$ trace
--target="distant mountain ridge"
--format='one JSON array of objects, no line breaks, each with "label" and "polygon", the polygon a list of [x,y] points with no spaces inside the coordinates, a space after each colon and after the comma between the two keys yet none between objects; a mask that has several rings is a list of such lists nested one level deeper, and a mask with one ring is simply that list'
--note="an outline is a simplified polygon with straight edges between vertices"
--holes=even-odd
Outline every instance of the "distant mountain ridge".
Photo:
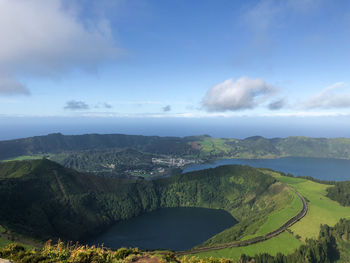
[{"label": "distant mountain ridge", "polygon": [[229,138],[225,139],[217,138],[213,138],[207,135],[183,137],[166,137],[118,134],[96,134],[74,135],[63,135],[59,133],[40,136],[4,141],[0,141],[0,160],[2,160],[24,155],[43,154],[81,151],[90,150],[125,149],[129,148],[148,153],[181,156],[190,156],[194,158],[207,158],[211,159],[224,158],[274,158],[291,156],[298,157],[312,157],[333,158],[350,159],[350,138],[313,138],[298,136],[283,138],[275,138],[269,139],[259,136],[255,136],[244,139],[237,139]]},{"label": "distant mountain ridge", "polygon": [[185,143],[183,138],[173,137],[142,136],[140,135],[106,134],[64,135],[57,133],[43,136],[38,136],[6,141],[0,141],[0,159],[4,159],[23,155],[43,153],[58,153],[66,151],[77,151],[93,149],[131,148],[148,152],[163,154],[190,154],[196,152],[189,144]]}]

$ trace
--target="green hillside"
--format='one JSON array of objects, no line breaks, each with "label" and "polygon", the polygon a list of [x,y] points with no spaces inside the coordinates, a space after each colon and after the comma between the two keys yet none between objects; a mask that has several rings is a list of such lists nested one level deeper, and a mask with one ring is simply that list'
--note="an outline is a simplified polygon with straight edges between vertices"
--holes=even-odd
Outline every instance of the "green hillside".
[{"label": "green hillside", "polygon": [[[257,254],[269,254],[276,257],[278,253],[285,255],[291,254],[302,245],[306,244],[308,239],[317,239],[321,230],[321,225],[326,225],[333,227],[343,218],[350,219],[350,207],[343,206],[329,197],[329,192],[336,187],[327,184],[323,184],[305,179],[286,176],[282,176],[280,173],[265,169],[261,169],[262,172],[269,174],[279,181],[298,191],[307,200],[309,209],[306,216],[289,228],[289,231],[282,234],[269,240],[245,247],[228,248],[214,251],[199,253],[195,255],[201,258],[206,258],[212,256],[216,258],[230,258],[238,261],[243,253],[253,258]],[[343,242],[338,238],[337,245],[341,253],[341,260],[338,262],[349,262],[345,259],[350,257],[348,252],[344,252],[345,248],[349,248],[350,244],[348,240]],[[347,186],[349,182],[339,182],[337,185]],[[284,262],[282,261],[270,261],[273,262]],[[269,261],[258,261],[261,262],[271,262]],[[289,262],[299,262],[293,260]],[[264,228],[263,224],[260,229]],[[281,213],[285,212],[283,209]],[[269,216],[272,218],[273,214]]]},{"label": "green hillside", "polygon": [[347,182],[339,182],[334,185],[336,186],[327,189],[328,194],[326,195],[330,198],[339,202],[341,205],[346,206],[350,206],[350,181],[345,181]]},{"label": "green hillside", "polygon": [[292,202],[293,198],[287,189],[275,181],[273,177],[264,174],[258,170],[247,166],[226,166],[184,174],[177,175],[167,178],[149,181],[139,179],[137,180],[107,178],[77,172],[45,159],[43,160],[6,162],[0,164],[1,171],[12,171],[13,167],[17,167],[17,171],[16,176],[8,176],[9,172],[0,177],[0,199],[4,201],[0,203],[0,224],[10,231],[42,239],[58,237],[68,240],[81,240],[102,231],[117,221],[133,217],[143,213],[164,207],[198,207],[224,209],[232,214],[240,222],[229,231],[236,234],[228,236],[223,240],[219,238],[211,240],[210,245],[241,239],[245,235],[254,235],[261,225],[267,222],[269,215],[279,212],[283,205]]},{"label": "green hillside", "polygon": [[182,138],[172,137],[143,136],[116,134],[107,134],[101,135],[97,134],[75,135],[63,135],[58,133],[56,134],[50,134],[46,136],[39,136],[13,140],[4,141],[0,141],[0,160],[18,157],[18,156],[29,155],[54,153],[55,154],[70,151],[94,150],[119,149],[132,148],[134,149],[157,154],[185,155],[198,153],[199,152],[189,145],[186,140]]},{"label": "green hillside", "polygon": [[157,157],[157,155],[146,153],[131,149],[112,149],[103,151],[95,150],[79,151],[77,152],[63,153],[52,156],[50,159],[61,164],[66,167],[72,168],[76,170],[84,172],[84,171],[96,173],[95,174],[116,176],[129,175],[131,170],[135,170],[144,171],[149,174],[154,172],[154,166],[151,159]]},{"label": "green hillside", "polygon": [[300,137],[275,138],[269,139],[258,136],[254,136],[242,140],[236,139],[220,139],[208,137],[200,137],[193,143],[200,152],[200,156],[209,156],[213,158],[274,158],[291,156],[296,157],[308,157],[331,158],[350,159],[350,139],[346,138],[313,138],[298,136]]},{"label": "green hillside", "polygon": [[[231,258],[218,258],[208,257],[200,258],[192,256],[177,257],[172,251],[141,251],[136,248],[121,248],[115,251],[101,247],[94,247],[82,246],[78,244],[73,245],[60,242],[54,245],[49,242],[41,249],[26,249],[22,246],[17,244],[12,244],[0,249],[0,257],[12,260],[15,262],[26,262],[47,263],[51,262],[98,263],[117,263],[138,262],[167,263],[251,263],[316,263],[330,263],[332,262],[345,263],[349,262],[350,232],[350,220],[340,220],[333,228],[322,224],[317,239],[311,239],[294,251],[287,254],[278,253],[274,256],[266,253],[257,249],[253,245],[248,247],[254,251],[255,255],[251,256],[244,254],[240,255],[239,259]],[[279,243],[270,243],[278,248]]]},{"label": "green hillside", "polygon": [[[290,156],[299,157],[312,157],[333,158],[350,159],[350,139],[346,138],[319,138],[297,137],[277,138],[269,139],[258,136],[251,137],[244,139],[236,139],[230,138],[226,139],[214,138],[206,135],[202,136],[178,137],[138,136],[134,135],[110,134],[63,135],[59,133],[14,140],[0,141],[0,160],[4,160],[24,156],[35,156],[63,154],[82,151],[99,151],[103,157],[103,151],[118,150],[129,148],[146,153],[168,155],[175,156],[210,159],[229,158],[273,158]],[[93,160],[98,163],[98,158]]]},{"label": "green hillside", "polygon": [[[237,262],[244,253],[243,262],[249,262],[253,256],[259,262],[301,262],[311,255],[315,258],[331,258],[338,254],[338,262],[347,262],[350,256],[347,251],[350,246],[349,239],[349,221],[342,221],[336,225],[342,217],[350,217],[350,207],[344,207],[327,197],[333,191],[340,193],[347,188],[347,183],[339,183],[335,186],[326,185],[305,179],[283,176],[279,173],[263,169],[257,169],[246,166],[226,166],[169,177],[152,181],[108,178],[78,172],[48,160],[14,161],[0,163],[0,199],[4,201],[0,203],[0,237],[1,244],[5,245],[10,242],[4,238],[11,232],[42,240],[61,237],[66,240],[81,240],[94,235],[107,228],[117,221],[133,217],[152,210],[164,207],[199,207],[223,209],[231,213],[238,221],[235,226],[218,234],[199,246],[214,246],[238,240],[244,240],[270,232],[300,211],[301,204],[294,193],[286,185],[302,194],[308,201],[309,210],[306,216],[283,233],[269,240],[245,247],[229,248],[196,254],[194,260],[187,257],[177,260],[193,263],[200,259],[212,262],[208,257],[227,258]],[[335,251],[322,253],[320,249],[331,245]],[[325,223],[332,228],[322,227]],[[150,254],[141,254],[147,258]]]}]

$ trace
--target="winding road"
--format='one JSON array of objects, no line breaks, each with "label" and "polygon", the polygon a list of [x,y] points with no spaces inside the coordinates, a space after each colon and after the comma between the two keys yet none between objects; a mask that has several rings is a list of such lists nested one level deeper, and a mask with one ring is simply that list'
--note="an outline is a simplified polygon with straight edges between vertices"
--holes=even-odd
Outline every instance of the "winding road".
[{"label": "winding road", "polygon": [[302,202],[303,206],[302,210],[295,216],[287,221],[287,222],[277,229],[262,236],[260,236],[250,239],[242,241],[237,241],[227,244],[217,246],[196,248],[184,251],[181,251],[174,253],[178,256],[191,254],[195,254],[201,252],[205,252],[223,249],[225,248],[236,247],[246,246],[262,242],[272,238],[280,234],[286,230],[286,229],[294,224],[306,215],[308,208],[305,199],[296,190],[289,188],[294,191]]}]

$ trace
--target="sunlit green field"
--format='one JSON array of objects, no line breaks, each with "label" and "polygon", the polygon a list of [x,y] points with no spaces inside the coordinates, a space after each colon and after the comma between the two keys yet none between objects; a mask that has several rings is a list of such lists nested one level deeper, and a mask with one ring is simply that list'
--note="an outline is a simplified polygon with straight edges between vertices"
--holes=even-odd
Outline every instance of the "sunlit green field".
[{"label": "sunlit green field", "polygon": [[259,229],[254,235],[249,235],[242,239],[245,240],[259,236],[264,235],[275,230],[276,229],[281,226],[291,218],[298,214],[302,209],[302,203],[298,196],[293,192],[292,200],[287,206],[280,210],[273,213],[269,216],[267,220]]},{"label": "sunlit green field", "polygon": [[[331,226],[335,225],[341,218],[350,218],[350,207],[343,207],[337,202],[326,197],[326,189],[331,186],[299,178],[295,178],[282,176],[278,173],[269,171],[269,173],[277,179],[298,191],[308,202],[308,212],[306,216],[289,228],[293,235],[287,232],[282,233],[278,236],[266,241],[260,243],[245,247],[230,248],[214,251],[199,253],[194,256],[203,257],[211,256],[216,257],[232,258],[238,260],[241,254],[251,255],[252,256],[258,253],[268,253],[274,255],[279,252],[286,254],[291,253],[303,243],[294,236],[299,235],[303,241],[307,238],[317,238],[318,236],[321,224],[327,224]],[[267,233],[277,228],[276,226],[284,219],[292,216],[294,211],[300,211],[302,204],[297,199],[293,199],[293,202],[286,208],[272,214],[264,224],[258,231],[255,236]],[[245,239],[252,237],[251,235]]]},{"label": "sunlit green field", "polygon": [[244,247],[227,248],[225,249],[207,252],[200,253],[193,255],[201,258],[208,257],[212,256],[218,258],[230,258],[238,261],[241,255],[244,254],[252,256],[256,254],[263,253],[268,253],[275,256],[278,252],[282,252],[287,254],[292,252],[302,244],[301,242],[288,232],[284,232],[276,237],[263,242]]},{"label": "sunlit green field", "polygon": [[41,155],[22,155],[24,156],[19,156],[14,158],[3,160],[4,161],[15,161],[30,160],[42,159],[45,156]]},{"label": "sunlit green field", "polygon": [[293,233],[300,235],[303,239],[308,238],[317,238],[321,224],[327,224],[331,226],[335,225],[341,218],[350,218],[350,207],[345,207],[341,206],[338,202],[332,200],[326,197],[326,189],[331,186],[318,183],[310,181],[305,179],[285,177],[281,176],[277,176],[276,178],[297,190],[300,193],[308,200],[309,208],[307,215],[297,223],[290,228]]},{"label": "sunlit green field", "polygon": [[226,144],[226,140],[225,140],[218,138],[209,138],[209,137],[202,140],[195,142],[198,143],[200,146],[202,152],[209,153],[218,154],[221,152],[227,153],[230,149],[230,147]]}]

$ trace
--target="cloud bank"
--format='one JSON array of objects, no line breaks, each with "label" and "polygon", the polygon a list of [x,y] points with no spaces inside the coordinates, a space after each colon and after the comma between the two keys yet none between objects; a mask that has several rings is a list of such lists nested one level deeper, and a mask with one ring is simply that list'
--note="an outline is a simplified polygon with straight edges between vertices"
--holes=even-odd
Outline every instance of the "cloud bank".
[{"label": "cloud bank", "polygon": [[304,108],[309,109],[324,109],[345,108],[350,108],[350,92],[345,90],[346,84],[343,82],[337,82],[321,91],[321,92],[314,95],[304,102]]},{"label": "cloud bank", "polygon": [[239,110],[252,109],[258,106],[264,102],[273,94],[276,92],[276,89],[271,85],[267,83],[262,79],[251,79],[243,77],[236,80],[230,79],[216,85],[209,90],[202,101],[203,108],[210,112],[237,111]]},{"label": "cloud bank", "polygon": [[17,75],[32,76],[55,76],[77,68],[94,71],[101,62],[119,57],[121,50],[116,45],[112,37],[110,26],[105,19],[83,23],[79,18],[78,8],[67,5],[63,6],[63,0],[52,0],[48,1],[36,0],[0,0],[0,32],[1,36],[0,47],[0,94],[29,94],[27,88],[16,79]]}]

